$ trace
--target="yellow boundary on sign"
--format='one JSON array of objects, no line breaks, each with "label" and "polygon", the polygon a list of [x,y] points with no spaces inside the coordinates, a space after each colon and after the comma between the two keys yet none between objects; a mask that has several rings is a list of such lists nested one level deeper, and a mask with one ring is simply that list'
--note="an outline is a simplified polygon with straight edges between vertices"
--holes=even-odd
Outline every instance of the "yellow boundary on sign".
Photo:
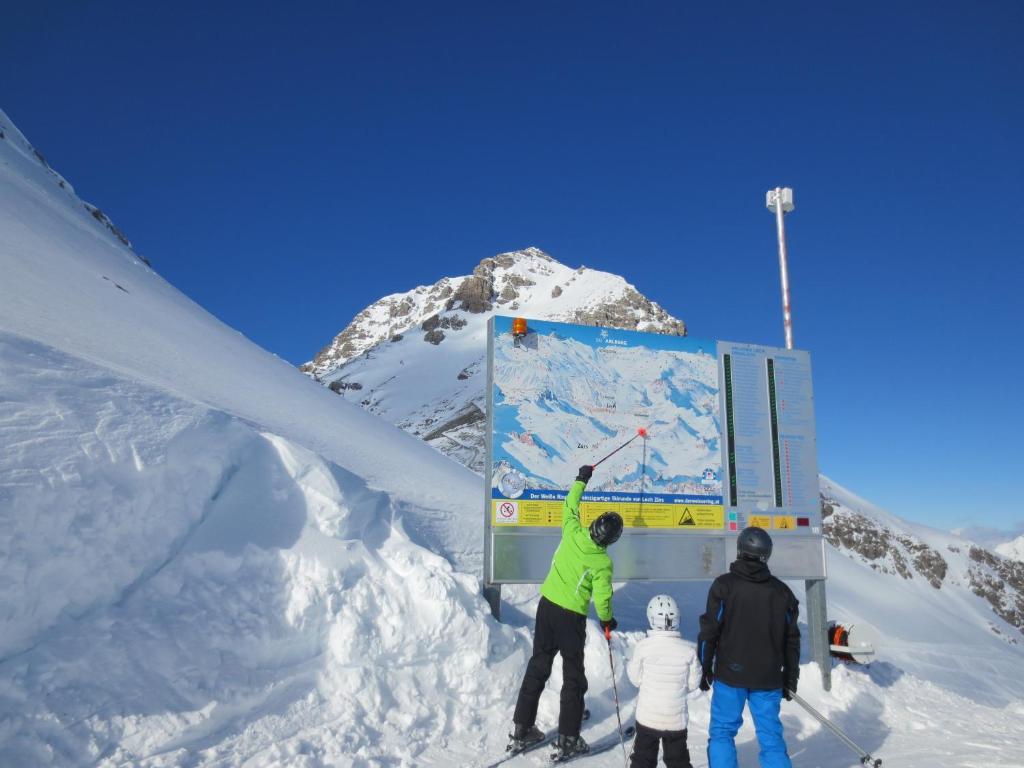
[{"label": "yellow boundary on sign", "polygon": [[[690,530],[724,530],[724,509],[723,505],[673,504],[646,502],[642,505],[637,502],[595,502],[583,501],[580,508],[581,522],[586,527],[599,516],[607,512],[616,512],[621,515],[627,528]],[[561,501],[526,500],[492,500],[492,524],[495,528],[534,527],[561,527],[563,505]]]}]

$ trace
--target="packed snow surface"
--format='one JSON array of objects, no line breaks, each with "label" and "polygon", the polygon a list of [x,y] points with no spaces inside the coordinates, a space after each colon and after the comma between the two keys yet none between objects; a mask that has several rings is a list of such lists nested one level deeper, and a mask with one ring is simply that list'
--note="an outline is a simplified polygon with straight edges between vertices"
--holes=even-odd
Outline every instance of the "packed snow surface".
[{"label": "packed snow surface", "polygon": [[[212,317],[160,278],[36,154],[4,114],[0,117],[0,522],[0,766],[356,766],[485,765],[500,756],[517,687],[529,653],[536,587],[505,589],[504,623],[494,622],[478,592],[483,481],[426,445],[316,384]],[[837,667],[832,692],[825,694],[814,666],[805,664],[800,692],[870,751],[895,766],[1021,766],[1024,656],[1013,631],[972,594],[873,570],[845,552],[829,551],[831,614],[844,621],[870,623],[885,640],[880,659],[869,667]],[[629,584],[618,588],[614,604],[623,629],[613,637],[618,687],[628,719],[637,698],[621,663],[641,636],[646,602],[655,592],[671,591],[681,603],[685,639],[693,641],[707,584]],[[857,759],[793,704],[783,714],[795,766],[853,766]],[[589,739],[611,735],[616,725],[605,642],[592,621],[588,629]],[[693,764],[703,767],[708,699],[699,697],[690,708]],[[901,523],[832,485],[837,502],[897,526]],[[556,722],[558,666],[539,709],[542,726]],[[757,748],[749,724],[741,734],[741,764],[753,765]],[[937,548],[963,544],[954,536],[920,528],[915,532]],[[579,765],[621,766],[615,751]],[[523,756],[509,765],[542,765],[543,758]]]}]

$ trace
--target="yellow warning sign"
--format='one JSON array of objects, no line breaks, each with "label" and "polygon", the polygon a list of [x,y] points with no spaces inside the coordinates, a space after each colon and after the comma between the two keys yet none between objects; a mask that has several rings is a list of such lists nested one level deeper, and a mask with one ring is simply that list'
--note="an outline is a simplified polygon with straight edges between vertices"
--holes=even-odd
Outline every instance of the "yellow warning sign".
[{"label": "yellow warning sign", "polygon": [[767,529],[771,528],[772,517],[769,515],[750,515],[748,519],[749,525]]},{"label": "yellow warning sign", "polygon": [[[646,502],[582,501],[580,510],[581,522],[586,527],[595,519],[606,512],[616,512],[621,515],[627,528],[642,528],[688,530],[722,530],[724,526],[724,508],[720,505],[685,504]],[[519,500],[512,502],[495,498],[492,502],[492,525],[504,527],[561,527],[563,502],[553,500]]]},{"label": "yellow warning sign", "polygon": [[796,528],[796,516],[776,515],[774,519],[774,527],[777,529],[792,529]]}]

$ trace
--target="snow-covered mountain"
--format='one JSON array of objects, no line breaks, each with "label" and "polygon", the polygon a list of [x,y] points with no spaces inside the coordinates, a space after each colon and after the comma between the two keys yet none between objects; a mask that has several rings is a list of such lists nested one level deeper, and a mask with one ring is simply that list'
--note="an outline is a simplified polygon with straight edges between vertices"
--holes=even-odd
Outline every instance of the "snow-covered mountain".
[{"label": "snow-covered mountain", "polygon": [[[826,477],[821,477],[823,528],[826,539],[834,550],[866,565],[876,572],[904,580],[925,583],[954,602],[963,599],[965,592],[987,603],[993,615],[986,620],[986,626],[996,635],[1013,644],[1018,644],[1024,631],[1024,563],[1001,557],[957,535],[910,523],[892,515],[847,491]],[[1006,624],[1016,630],[1008,633]]]},{"label": "snow-covered mountain", "polygon": [[999,544],[994,549],[995,552],[1006,558],[1024,562],[1024,534],[1012,540]]},{"label": "snow-covered mountain", "polygon": [[641,295],[621,277],[584,267],[572,270],[537,248],[529,248],[484,259],[469,276],[442,279],[433,285],[386,297],[364,309],[333,341],[302,369],[349,401],[358,404],[430,443],[441,451],[478,472],[483,472],[484,452],[483,439],[485,358],[487,319],[494,314],[522,314],[529,317],[681,335],[687,333],[684,323]]},{"label": "snow-covered mountain", "polygon": [[[506,588],[505,622],[495,622],[480,595],[480,477],[398,429],[331,393],[218,321],[158,276],[40,160],[4,114],[0,115],[0,474],[0,766],[359,766],[484,765],[502,752],[514,698],[528,655],[537,587]],[[1024,765],[1020,724],[1024,711],[1024,653],[1013,630],[969,584],[975,555],[959,537],[904,524],[823,480],[838,548],[829,550],[831,616],[843,621],[872,624],[883,639],[882,659],[869,667],[837,667],[832,693],[824,693],[814,667],[805,664],[800,693],[889,765],[909,766]],[[636,583],[618,587],[614,606],[623,629],[613,637],[618,691],[628,719],[637,700],[620,664],[641,636],[647,599],[665,590],[678,596],[686,639],[693,640],[707,585]],[[605,737],[615,730],[612,681],[604,639],[591,621],[587,639],[588,738]],[[856,766],[832,736],[802,711],[787,703],[783,716],[795,765]],[[702,696],[691,704],[690,744],[695,766],[703,766],[709,702]],[[559,668],[539,707],[542,725],[556,720]],[[752,765],[757,749],[749,724],[740,734],[740,760]],[[981,552],[981,577],[996,578],[1006,560]],[[622,765],[611,752],[580,764],[597,768]],[[884,545],[873,547],[860,533],[876,523]],[[849,533],[835,522],[861,515],[868,523]],[[458,330],[436,346],[418,339],[417,349],[442,351]],[[535,765],[525,756],[509,767]]]}]

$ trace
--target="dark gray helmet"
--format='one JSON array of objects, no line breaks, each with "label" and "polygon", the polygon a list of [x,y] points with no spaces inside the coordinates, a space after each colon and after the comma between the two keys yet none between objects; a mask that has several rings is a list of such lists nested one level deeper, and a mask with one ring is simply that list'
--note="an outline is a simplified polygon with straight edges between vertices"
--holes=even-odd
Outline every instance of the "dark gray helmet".
[{"label": "dark gray helmet", "polygon": [[756,526],[751,526],[744,529],[739,535],[737,541],[737,551],[740,557],[759,561],[763,563],[767,562],[772,553],[773,546],[771,538],[765,530]]},{"label": "dark gray helmet", "polygon": [[616,542],[620,537],[622,533],[624,525],[623,519],[617,512],[608,512],[601,515],[592,522],[589,528],[590,535],[593,541],[598,545],[607,547]]}]

